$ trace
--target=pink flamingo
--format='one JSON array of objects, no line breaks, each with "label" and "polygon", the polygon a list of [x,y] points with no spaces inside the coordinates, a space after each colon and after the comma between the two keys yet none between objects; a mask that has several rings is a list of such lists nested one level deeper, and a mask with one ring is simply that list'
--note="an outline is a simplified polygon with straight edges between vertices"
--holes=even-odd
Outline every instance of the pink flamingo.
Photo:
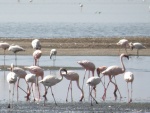
[{"label": "pink flamingo", "polygon": [[6,49],[10,48],[9,47],[9,44],[5,42],[1,42],[0,45],[0,49],[1,47],[4,51],[4,68],[5,66],[5,53]]},{"label": "pink flamingo", "polygon": [[[67,70],[63,68],[59,68],[61,69],[59,70],[61,78],[58,78],[52,75],[45,76],[41,81],[38,82],[41,83],[45,86],[45,92],[44,97],[45,97],[44,104],[45,106],[45,103],[47,92],[50,86],[51,89],[51,91],[54,101],[55,101],[55,105],[57,105],[54,95],[52,90],[52,86],[53,86],[62,81],[63,79],[62,71],[66,72],[67,75]],[[49,87],[46,88],[47,85]]]},{"label": "pink flamingo", "polygon": [[116,44],[120,46],[119,49],[119,54],[120,52],[120,48],[121,46],[125,48],[126,54],[129,54],[127,52],[127,48],[130,47],[129,42],[127,39],[122,39]]},{"label": "pink flamingo", "polygon": [[38,82],[38,77],[41,77],[42,80],[44,76],[44,72],[42,68],[38,66],[28,66],[30,67],[26,67],[24,68],[28,69],[31,73],[36,75],[37,81],[36,81],[38,88],[39,98],[40,100],[40,94]]},{"label": "pink flamingo", "polygon": [[[98,77],[99,75],[100,77],[100,73],[101,73],[108,68],[106,66],[102,66],[100,67],[99,67],[96,69]],[[104,93],[106,89],[105,86],[105,75],[104,78],[104,83],[101,81],[104,87]],[[104,94],[102,98],[104,101],[105,99],[104,98]],[[101,79],[103,77],[102,75]]]},{"label": "pink flamingo", "polygon": [[[89,73],[88,78],[90,78],[90,70],[92,72],[92,76],[94,76],[95,66],[95,64],[87,60],[84,60],[76,62],[81,65],[85,70],[84,78],[83,78],[82,91],[83,89],[84,82],[85,78],[86,72],[88,69]],[[96,89],[94,89],[95,93],[95,97],[96,95]],[[89,93],[90,91],[90,85],[89,87]],[[90,98],[90,95],[89,96]]]},{"label": "pink flamingo", "polygon": [[[42,51],[40,50],[36,50],[33,52],[33,56],[35,61],[34,65],[37,65],[37,60],[39,60],[42,54]],[[39,65],[39,64],[38,63],[38,65]]]},{"label": "pink flamingo", "polygon": [[[134,76],[132,72],[125,72],[124,76],[124,80],[127,82],[127,86],[128,96],[128,102],[131,103],[132,101],[132,94],[133,90],[132,89],[132,85],[134,78]],[[129,90],[128,85],[129,81],[131,84],[131,98],[129,100]]]},{"label": "pink flamingo", "polygon": [[71,99],[73,102],[72,91],[72,81],[76,81],[77,86],[81,92],[81,96],[80,100],[81,102],[84,97],[84,93],[82,89],[80,88],[79,81],[79,77],[78,73],[77,73],[73,71],[69,70],[69,71],[66,72],[68,73],[62,73],[62,77],[63,76],[68,80],[70,80],[70,83],[68,89],[66,100],[66,103],[68,101],[68,97],[69,89],[71,89]]},{"label": "pink flamingo", "polygon": [[[117,85],[116,82],[115,76],[121,74],[123,74],[124,73],[126,69],[123,62],[123,57],[127,57],[125,58],[129,59],[129,56],[124,54],[121,54],[120,56],[120,60],[122,67],[117,66],[113,65],[114,66],[109,66],[107,69],[102,72],[102,73],[104,76],[107,75],[109,76],[109,83],[107,85],[106,91],[107,89],[108,87],[110,82],[115,85],[114,95],[115,97],[115,101],[117,98],[116,92],[118,89],[119,93],[121,92],[119,90]],[[113,76],[115,80],[115,84],[112,80]],[[104,95],[106,95],[106,92],[105,90]],[[120,95],[120,99],[122,97],[121,94]]]}]

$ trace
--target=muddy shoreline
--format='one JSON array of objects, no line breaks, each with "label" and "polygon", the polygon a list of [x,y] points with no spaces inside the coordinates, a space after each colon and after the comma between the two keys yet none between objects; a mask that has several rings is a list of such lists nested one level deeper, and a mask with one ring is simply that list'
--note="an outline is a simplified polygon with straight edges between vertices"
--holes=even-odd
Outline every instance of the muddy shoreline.
[{"label": "muddy shoreline", "polygon": [[122,103],[106,102],[102,102],[98,104],[93,103],[93,106],[91,106],[90,102],[83,102],[65,103],[56,103],[58,104],[57,106],[53,103],[46,103],[46,106],[43,106],[43,103],[37,103],[39,104],[32,102],[20,102],[17,104],[16,102],[13,106],[13,108],[7,108],[8,104],[0,104],[0,112],[6,113],[9,112],[14,113],[19,112],[17,113],[21,112],[25,113],[26,112],[31,112],[42,113],[40,112],[49,113],[59,113],[64,112],[71,113],[75,112],[82,113],[92,113],[90,112],[97,113],[103,112],[110,113],[121,113],[127,112],[125,113],[133,112],[131,113],[142,112],[150,112],[150,103]]},{"label": "muddy shoreline", "polygon": [[[123,38],[124,37],[113,38],[115,37],[110,37],[108,38],[104,37],[101,37],[97,38],[39,38],[40,41],[42,46],[42,54],[45,55],[49,55],[50,50],[54,48],[57,49],[58,53],[57,55],[60,56],[115,56],[119,54],[119,46],[116,45],[116,44],[119,40]],[[33,39],[21,38],[0,38],[0,41],[6,42],[10,44],[10,45],[13,44],[22,46],[27,51],[23,52],[20,52],[17,54],[22,55],[32,55],[33,51],[34,51],[32,48],[31,43]],[[140,50],[140,55],[146,56],[150,56],[150,37],[127,37],[125,38],[129,40],[129,42],[139,42],[143,44],[147,49]],[[130,51],[132,50],[128,49],[128,53],[131,55],[136,55],[136,50]],[[6,54],[10,55],[14,55],[13,54],[12,52],[6,51]],[[124,53],[125,52],[123,48],[122,48],[120,53]],[[3,52],[4,51],[0,51],[1,56]]]}]

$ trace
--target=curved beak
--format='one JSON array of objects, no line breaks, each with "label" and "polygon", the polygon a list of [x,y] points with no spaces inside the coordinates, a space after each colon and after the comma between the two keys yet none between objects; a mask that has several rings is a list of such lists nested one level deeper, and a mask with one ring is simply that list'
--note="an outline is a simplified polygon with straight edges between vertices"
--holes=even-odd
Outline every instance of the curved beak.
[{"label": "curved beak", "polygon": [[129,56],[128,55],[124,55],[124,57],[126,57],[129,61]]}]

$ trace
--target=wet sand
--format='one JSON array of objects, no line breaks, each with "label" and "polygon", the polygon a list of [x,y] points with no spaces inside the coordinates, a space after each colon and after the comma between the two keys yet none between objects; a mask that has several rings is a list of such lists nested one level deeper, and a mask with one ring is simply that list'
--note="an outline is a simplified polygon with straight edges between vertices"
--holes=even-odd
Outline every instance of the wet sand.
[{"label": "wet sand", "polygon": [[150,112],[150,103],[116,103],[112,102],[106,103],[108,102],[102,102],[98,104],[93,103],[93,106],[91,106],[90,102],[84,102],[66,103],[57,103],[57,107],[54,103],[46,103],[46,106],[43,106],[43,103],[37,103],[39,104],[32,102],[20,102],[17,104],[16,102],[13,106],[13,108],[7,108],[8,104],[0,104],[0,112],[7,113],[9,112],[14,113],[24,113],[28,112],[33,113],[33,112],[38,113],[60,113],[64,112],[71,113],[77,113],[75,112],[82,113],[99,113],[103,112],[110,113],[125,113],[123,112],[129,113],[133,113],[142,112],[142,113],[146,112]]},{"label": "wet sand", "polygon": [[[39,38],[42,46],[42,54],[45,55],[49,55],[50,50],[54,48],[57,49],[58,53],[57,55],[62,56],[102,56],[111,56],[118,55],[119,53],[119,46],[116,45],[116,44],[119,40],[123,38],[124,37],[113,38],[115,37],[108,37],[110,38],[104,37],[101,37],[97,38],[47,38],[49,39]],[[31,44],[31,43],[33,39],[19,38],[21,39],[13,38],[0,38],[0,41],[8,42],[10,44],[16,44],[22,46],[27,51],[23,52],[19,52],[18,54],[23,55],[32,55],[33,51]],[[129,40],[129,42],[139,42],[143,44],[143,45],[147,47],[147,49],[140,50],[139,54],[145,56],[149,56],[150,54],[150,37],[127,37],[125,38]],[[137,50],[130,51],[132,50],[128,49],[128,54],[135,55],[136,55]],[[6,54],[10,55],[14,53],[7,51],[6,50]],[[125,50],[122,48],[120,52],[121,53],[125,53]],[[3,51],[0,51],[0,54],[3,54]]]}]

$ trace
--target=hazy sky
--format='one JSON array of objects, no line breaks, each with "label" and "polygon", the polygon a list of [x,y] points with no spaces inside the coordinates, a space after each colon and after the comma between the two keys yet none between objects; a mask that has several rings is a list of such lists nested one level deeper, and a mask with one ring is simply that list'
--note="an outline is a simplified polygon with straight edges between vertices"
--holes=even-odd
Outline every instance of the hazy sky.
[{"label": "hazy sky", "polygon": [[[130,23],[134,22],[145,23],[150,23],[150,7],[149,9],[150,4],[150,0],[98,0],[34,0],[31,2],[28,0],[20,0],[20,3],[16,0],[0,0],[0,22],[96,22],[112,22],[117,22],[115,23],[122,22],[126,22]],[[83,5],[82,11],[81,12],[81,8],[78,3],[82,3]],[[100,14],[96,12],[101,12]]]}]

